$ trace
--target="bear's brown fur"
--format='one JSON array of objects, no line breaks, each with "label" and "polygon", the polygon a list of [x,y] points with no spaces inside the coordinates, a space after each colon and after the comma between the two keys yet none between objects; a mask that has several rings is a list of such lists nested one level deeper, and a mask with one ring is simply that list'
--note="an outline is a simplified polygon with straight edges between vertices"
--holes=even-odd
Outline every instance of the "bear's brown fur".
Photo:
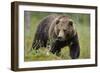
[{"label": "bear's brown fur", "polygon": [[41,21],[38,26],[37,29],[34,40],[33,41],[32,48],[37,50],[38,49],[41,47],[47,47],[47,43],[49,42],[50,48],[50,52],[55,53],[58,55],[60,53],[61,49],[62,48],[66,46],[69,46],[70,50],[70,55],[72,59],[78,58],[80,53],[80,48],[79,44],[78,35],[74,27],[74,23],[73,22],[68,16],[62,15],[53,14],[51,15],[50,15],[41,20]]}]

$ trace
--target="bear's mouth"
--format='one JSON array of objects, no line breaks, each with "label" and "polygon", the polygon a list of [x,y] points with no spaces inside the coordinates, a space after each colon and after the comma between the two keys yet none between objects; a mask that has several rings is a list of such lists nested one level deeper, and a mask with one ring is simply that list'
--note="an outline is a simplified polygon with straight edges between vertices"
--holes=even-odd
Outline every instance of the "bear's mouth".
[{"label": "bear's mouth", "polygon": [[65,42],[67,40],[61,37],[57,37],[59,38],[55,39],[55,41],[60,42]]}]

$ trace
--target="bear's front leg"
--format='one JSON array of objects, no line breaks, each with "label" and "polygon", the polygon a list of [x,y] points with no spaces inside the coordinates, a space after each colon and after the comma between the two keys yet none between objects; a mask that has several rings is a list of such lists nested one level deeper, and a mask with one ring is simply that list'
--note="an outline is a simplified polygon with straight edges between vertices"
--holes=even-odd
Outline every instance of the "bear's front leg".
[{"label": "bear's front leg", "polygon": [[76,59],[79,58],[80,52],[80,47],[78,37],[76,34],[75,36],[72,40],[69,47],[70,49],[70,55],[72,59]]},{"label": "bear's front leg", "polygon": [[60,52],[61,50],[57,42],[53,42],[55,43],[52,43],[51,47],[50,52],[57,55],[58,57],[60,54]]},{"label": "bear's front leg", "polygon": [[51,47],[50,52],[52,52],[52,53],[57,55],[58,57],[60,55],[61,49],[62,48],[65,46],[66,46],[66,41],[62,41],[62,40],[57,39],[52,43]]}]

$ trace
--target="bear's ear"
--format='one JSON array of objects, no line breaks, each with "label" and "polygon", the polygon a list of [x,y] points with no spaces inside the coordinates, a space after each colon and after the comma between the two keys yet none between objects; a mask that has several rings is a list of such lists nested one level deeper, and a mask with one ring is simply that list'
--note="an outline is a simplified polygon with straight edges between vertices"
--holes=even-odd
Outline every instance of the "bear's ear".
[{"label": "bear's ear", "polygon": [[73,21],[71,19],[69,22],[70,27],[71,26],[73,26]]}]

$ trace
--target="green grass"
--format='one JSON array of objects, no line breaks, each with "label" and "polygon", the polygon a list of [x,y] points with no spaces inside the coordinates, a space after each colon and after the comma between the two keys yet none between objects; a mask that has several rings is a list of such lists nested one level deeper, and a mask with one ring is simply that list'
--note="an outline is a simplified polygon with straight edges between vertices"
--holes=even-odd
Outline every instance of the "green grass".
[{"label": "green grass", "polygon": [[[60,60],[64,59],[68,60],[66,59],[71,59],[69,55],[69,48],[67,47],[62,48],[61,53],[61,55],[60,56],[56,56],[56,55],[49,52],[49,54],[47,54],[48,49],[47,48],[43,48],[39,49],[38,53],[37,54],[35,50],[33,50],[30,52],[28,51],[30,51],[34,36],[36,29],[37,26],[40,20],[44,17],[50,14],[51,13],[42,13],[38,12],[34,12],[31,14],[30,27],[28,32],[24,31],[25,34],[24,35],[25,40],[24,41],[24,45],[25,43],[24,47],[25,51],[24,52],[24,60],[27,61],[38,61],[42,60],[40,61],[49,60]],[[80,54],[79,59],[85,59],[90,58],[90,27],[88,23],[89,23],[89,19],[87,20],[85,19],[84,23],[80,22],[76,22],[79,24],[75,25],[75,26],[77,30],[79,38],[80,48]],[[76,14],[71,15],[70,13],[70,16],[74,16]],[[81,15],[81,17],[83,16],[85,15]],[[67,13],[66,15],[68,15]]]}]

